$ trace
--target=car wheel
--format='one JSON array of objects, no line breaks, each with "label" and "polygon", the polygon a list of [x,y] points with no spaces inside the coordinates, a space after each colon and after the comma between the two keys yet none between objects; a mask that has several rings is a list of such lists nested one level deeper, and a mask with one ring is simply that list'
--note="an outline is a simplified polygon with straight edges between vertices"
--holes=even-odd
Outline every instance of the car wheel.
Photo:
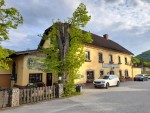
[{"label": "car wheel", "polygon": [[109,85],[110,84],[106,83],[106,89],[108,89]]},{"label": "car wheel", "polygon": [[96,84],[94,87],[97,88]]},{"label": "car wheel", "polygon": [[116,85],[118,88],[120,84],[119,80]]},{"label": "car wheel", "polygon": [[136,81],[136,79],[133,80]]}]

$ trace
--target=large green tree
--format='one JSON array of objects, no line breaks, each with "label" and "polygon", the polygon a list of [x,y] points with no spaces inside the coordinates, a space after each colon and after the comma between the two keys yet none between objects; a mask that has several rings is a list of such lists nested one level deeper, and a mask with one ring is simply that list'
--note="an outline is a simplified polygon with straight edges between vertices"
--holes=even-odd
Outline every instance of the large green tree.
[{"label": "large green tree", "polygon": [[54,23],[53,24],[48,34],[43,36],[43,39],[47,40],[48,39],[51,41],[50,46],[49,48],[43,49],[44,52],[47,56],[44,62],[46,69],[45,67],[45,71],[50,72],[57,73],[59,77],[62,77],[62,81],[65,85],[65,95],[71,95],[75,93],[75,90],[74,79],[77,78],[78,72],[78,70],[83,63],[84,63],[85,59],[84,47],[84,43],[88,43],[92,42],[92,38],[90,32],[84,32],[80,29],[82,28],[86,26],[86,25],[89,21],[91,17],[89,16],[88,15],[88,11],[87,13],[86,7],[82,2],[78,7],[73,14],[73,16],[66,21],[65,22],[57,21]]},{"label": "large green tree", "polygon": [[[23,19],[21,15],[17,10],[18,9],[12,8],[5,8],[5,0],[0,0],[0,44],[1,42],[1,41],[8,40],[9,40],[9,30],[11,29],[15,29],[19,26],[18,25],[23,23]],[[8,58],[9,54],[9,52],[0,45],[0,67],[3,68],[7,69],[9,68],[7,63],[10,59]]]}]

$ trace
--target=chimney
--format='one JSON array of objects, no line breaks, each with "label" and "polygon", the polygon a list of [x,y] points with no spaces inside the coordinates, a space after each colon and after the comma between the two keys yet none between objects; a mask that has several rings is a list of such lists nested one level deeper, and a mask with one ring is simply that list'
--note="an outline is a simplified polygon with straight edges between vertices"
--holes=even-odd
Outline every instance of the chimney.
[{"label": "chimney", "polygon": [[103,35],[104,39],[108,40],[109,38],[108,39],[108,34],[105,34]]}]

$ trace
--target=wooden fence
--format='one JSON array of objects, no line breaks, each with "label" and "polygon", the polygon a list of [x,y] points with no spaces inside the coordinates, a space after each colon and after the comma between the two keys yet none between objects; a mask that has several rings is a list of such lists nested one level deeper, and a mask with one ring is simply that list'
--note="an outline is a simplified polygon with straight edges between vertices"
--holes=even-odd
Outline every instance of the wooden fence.
[{"label": "wooden fence", "polygon": [[55,89],[56,87],[54,86],[52,87],[40,87],[36,88],[24,89],[20,89],[19,96],[20,94],[19,101],[20,106],[21,104],[34,103],[39,101],[48,100],[52,99],[56,97],[56,89]]},{"label": "wooden fence", "polygon": [[49,87],[51,86],[44,87],[32,88],[20,89],[16,88],[10,89],[0,90],[0,108],[12,107],[22,105],[22,104],[35,103],[41,101],[48,100],[56,98],[60,98],[59,93],[60,93],[59,91],[60,87],[56,85],[56,86]]},{"label": "wooden fence", "polygon": [[9,89],[2,89],[4,90],[0,90],[0,108],[3,108],[10,107],[10,102],[11,90]]}]

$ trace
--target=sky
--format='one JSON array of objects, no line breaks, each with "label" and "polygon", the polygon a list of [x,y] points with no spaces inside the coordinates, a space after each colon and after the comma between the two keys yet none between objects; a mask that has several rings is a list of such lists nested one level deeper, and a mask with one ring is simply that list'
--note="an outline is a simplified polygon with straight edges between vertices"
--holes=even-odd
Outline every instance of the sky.
[{"label": "sky", "polygon": [[89,16],[91,14],[91,20],[84,29],[85,30],[98,35],[103,36],[104,34],[108,34],[110,39],[118,43],[136,55],[141,53],[150,49],[150,0],[6,0],[6,7],[15,7],[22,15],[24,19],[24,23],[14,30],[10,30],[9,33],[10,40],[4,41],[2,42],[2,46],[6,48],[12,49],[18,51],[37,49],[39,43],[41,39],[38,35],[42,34],[47,28],[51,26],[53,22],[59,19],[64,22],[68,17],[72,17],[72,14],[81,2],[85,4],[87,8]]}]

